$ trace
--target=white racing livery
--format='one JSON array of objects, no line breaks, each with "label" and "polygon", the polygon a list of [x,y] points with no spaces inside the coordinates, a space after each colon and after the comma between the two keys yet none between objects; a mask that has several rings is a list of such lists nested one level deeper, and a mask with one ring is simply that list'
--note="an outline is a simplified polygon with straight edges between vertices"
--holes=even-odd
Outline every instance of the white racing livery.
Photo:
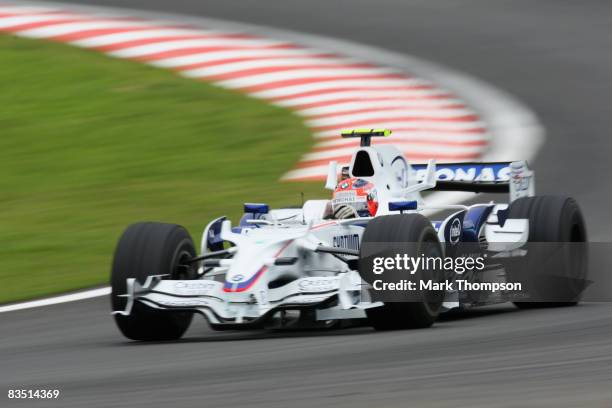
[{"label": "white racing livery", "polygon": [[[335,191],[333,200],[307,200],[301,208],[269,209],[266,204],[245,204],[245,214],[236,227],[225,217],[214,219],[203,231],[200,251],[197,255],[192,240],[184,228],[173,224],[151,223],[132,224],[123,234],[116,249],[111,279],[113,315],[120,330],[128,338],[138,340],[179,339],[188,328],[194,313],[202,314],[214,329],[306,327],[336,327],[340,322],[361,319],[379,330],[430,326],[440,313],[455,308],[508,300],[503,298],[476,300],[463,297],[455,290],[442,292],[440,296],[419,301],[389,302],[377,300],[365,279],[363,246],[372,242],[417,243],[410,255],[419,256],[420,241],[439,246],[438,255],[447,255],[447,246],[470,241],[489,253],[508,254],[521,248],[529,241],[587,240],[580,211],[572,199],[560,197],[535,197],[533,173],[525,162],[436,164],[432,159],[425,165],[411,165],[397,148],[389,144],[371,144],[373,137],[388,136],[390,131],[373,129],[344,132],[342,137],[360,137],[361,145],[353,154],[350,164],[339,171],[335,162],[330,162],[326,188]],[[491,193],[503,191],[509,193],[509,203],[429,206],[421,193],[427,190],[453,190]],[[428,219],[422,214],[444,211],[448,214],[440,218]],[[522,307],[538,307],[534,303],[524,303]],[[566,299],[568,304],[576,299]]]}]

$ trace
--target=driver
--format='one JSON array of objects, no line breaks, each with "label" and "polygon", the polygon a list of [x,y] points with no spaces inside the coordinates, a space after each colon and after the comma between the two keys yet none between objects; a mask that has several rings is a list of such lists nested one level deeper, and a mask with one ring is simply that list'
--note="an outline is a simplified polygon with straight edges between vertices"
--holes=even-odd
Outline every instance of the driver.
[{"label": "driver", "polygon": [[376,214],[378,207],[378,203],[376,190],[373,184],[366,180],[358,178],[348,178],[343,180],[336,186],[331,203],[333,212],[333,219],[345,219],[361,217],[370,217]]}]

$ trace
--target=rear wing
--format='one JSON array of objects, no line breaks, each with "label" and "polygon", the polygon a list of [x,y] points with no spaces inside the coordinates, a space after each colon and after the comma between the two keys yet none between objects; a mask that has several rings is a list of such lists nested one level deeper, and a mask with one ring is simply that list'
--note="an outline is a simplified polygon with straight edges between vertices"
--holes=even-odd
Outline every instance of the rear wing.
[{"label": "rear wing", "polygon": [[[462,191],[478,193],[510,193],[511,201],[521,197],[535,195],[534,174],[529,168],[526,161],[518,161],[514,162],[476,162],[442,163],[436,165],[436,185],[430,190],[437,191]],[[411,164],[416,173],[417,180],[424,179],[426,172],[427,164]]]}]

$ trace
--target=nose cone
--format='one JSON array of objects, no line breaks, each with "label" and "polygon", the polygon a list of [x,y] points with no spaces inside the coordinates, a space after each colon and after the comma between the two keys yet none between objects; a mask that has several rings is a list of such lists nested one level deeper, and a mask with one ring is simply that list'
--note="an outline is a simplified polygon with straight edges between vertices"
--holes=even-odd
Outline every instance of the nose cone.
[{"label": "nose cone", "polygon": [[225,277],[224,292],[247,292],[263,284],[267,289],[269,265],[286,250],[295,239],[303,235],[307,231],[307,227],[294,229],[268,228],[254,228],[249,230],[248,234],[241,235],[237,245],[237,249]]},{"label": "nose cone", "polygon": [[265,280],[263,276],[268,269],[266,262],[275,257],[282,245],[276,240],[267,239],[254,236],[248,242],[244,242],[234,256],[232,264],[227,273],[224,288],[225,292],[243,292],[249,290],[261,280]]}]

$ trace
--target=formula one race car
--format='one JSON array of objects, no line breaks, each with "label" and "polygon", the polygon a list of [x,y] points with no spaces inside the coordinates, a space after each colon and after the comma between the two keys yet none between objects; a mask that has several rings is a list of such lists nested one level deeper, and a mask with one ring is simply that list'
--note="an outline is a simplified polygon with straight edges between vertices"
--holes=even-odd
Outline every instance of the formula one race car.
[{"label": "formula one race car", "polygon": [[[378,329],[399,329],[431,326],[441,312],[454,309],[510,301],[523,308],[577,304],[582,288],[575,284],[585,280],[587,257],[568,248],[535,261],[530,257],[528,243],[586,243],[586,230],[579,207],[571,197],[534,196],[534,177],[526,162],[466,163],[410,164],[398,149],[388,144],[372,145],[372,138],[388,136],[390,131],[369,129],[343,132],[342,137],[362,139],[349,164],[338,171],[337,163],[330,162],[326,185],[333,193],[332,199],[306,201],[301,208],[270,209],[266,204],[245,203],[243,217],[236,227],[225,217],[214,219],[204,228],[199,255],[188,232],[178,225],[149,222],[130,225],[118,242],[112,267],[112,310],[118,327],[127,338],[138,340],[178,339],[186,332],[194,313],[202,314],[213,329],[316,327],[337,327],[341,322],[360,320]],[[385,252],[392,257],[405,256],[461,257],[467,253],[490,258],[485,268],[452,274],[436,269],[426,284],[405,297],[398,290],[389,296],[379,293],[374,286],[390,288],[373,267],[376,255]],[[510,203],[426,205],[431,196],[422,197],[420,192],[450,190],[489,193],[508,192]],[[480,291],[453,286],[453,280],[468,283],[521,281],[527,272],[529,290],[546,294],[538,299],[512,290]],[[558,272],[556,276],[542,275],[537,281],[530,278],[545,263]],[[424,278],[424,271],[400,271],[402,282]],[[430,219],[423,215],[445,212],[441,218]],[[502,259],[513,260],[501,268]]]}]

